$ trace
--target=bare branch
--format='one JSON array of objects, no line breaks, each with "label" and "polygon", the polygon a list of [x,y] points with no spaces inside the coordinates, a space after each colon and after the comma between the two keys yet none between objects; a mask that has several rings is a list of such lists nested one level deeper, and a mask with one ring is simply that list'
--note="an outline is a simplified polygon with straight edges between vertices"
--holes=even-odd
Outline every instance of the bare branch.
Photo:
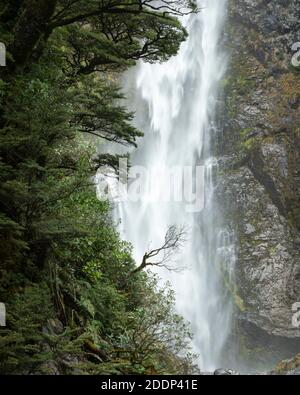
[{"label": "bare branch", "polygon": [[[177,227],[176,225],[170,225],[166,233],[164,242],[162,246],[158,248],[145,253],[143,257],[142,262],[138,267],[130,273],[133,274],[139,272],[149,266],[162,267],[168,270],[173,271],[179,271],[183,270],[183,267],[176,267],[172,261],[173,256],[178,252],[183,245],[186,240],[187,232],[184,226]],[[151,259],[157,256],[157,260],[153,261]]]}]

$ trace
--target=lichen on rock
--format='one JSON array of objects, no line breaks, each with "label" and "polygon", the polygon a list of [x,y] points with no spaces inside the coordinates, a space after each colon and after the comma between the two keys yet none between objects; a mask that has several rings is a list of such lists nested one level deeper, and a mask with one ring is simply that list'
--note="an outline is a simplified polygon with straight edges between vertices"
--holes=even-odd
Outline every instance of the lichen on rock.
[{"label": "lichen on rock", "polygon": [[217,193],[222,203],[227,224],[236,234],[238,241],[238,257],[236,266],[237,291],[245,309],[236,316],[241,337],[246,336],[249,347],[262,346],[267,360],[275,362],[300,350],[300,329],[292,325],[292,304],[300,300],[300,173],[299,169],[300,153],[300,74],[291,64],[291,46],[298,39],[300,5],[299,1],[287,0],[274,2],[259,0],[230,0],[226,43],[231,56],[230,67],[223,85],[225,101],[225,129],[219,143],[219,157],[221,175]]}]

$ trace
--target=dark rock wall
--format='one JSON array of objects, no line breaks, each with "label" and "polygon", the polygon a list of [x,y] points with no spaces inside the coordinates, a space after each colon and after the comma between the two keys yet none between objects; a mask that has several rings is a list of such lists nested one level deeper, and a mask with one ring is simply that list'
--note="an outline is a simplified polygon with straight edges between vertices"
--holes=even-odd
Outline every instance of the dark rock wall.
[{"label": "dark rock wall", "polygon": [[224,210],[226,225],[234,230],[237,238],[238,255],[235,269],[239,304],[236,313],[240,343],[246,338],[247,347],[263,349],[262,353],[273,352],[274,359],[300,351],[300,329],[292,325],[292,305],[300,300],[300,70],[292,66],[292,44],[300,41],[300,0],[229,0],[229,11],[226,36],[229,58],[228,74],[223,82],[225,102],[225,130],[219,142],[220,167],[222,175],[218,190],[218,197]]}]

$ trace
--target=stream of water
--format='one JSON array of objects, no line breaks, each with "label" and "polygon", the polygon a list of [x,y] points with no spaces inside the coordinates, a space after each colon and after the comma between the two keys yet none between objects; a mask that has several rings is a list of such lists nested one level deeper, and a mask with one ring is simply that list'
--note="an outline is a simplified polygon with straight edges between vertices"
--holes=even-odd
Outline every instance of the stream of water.
[{"label": "stream of water", "polygon": [[[129,79],[134,82],[131,88],[132,106],[136,112],[135,124],[145,133],[145,137],[139,141],[138,149],[132,155],[132,164],[141,167],[141,176],[143,187],[143,196],[140,200],[133,197],[118,205],[118,216],[121,220],[121,233],[134,245],[134,256],[139,264],[145,252],[162,245],[168,225],[185,225],[188,233],[187,239],[173,264],[178,267],[185,267],[185,271],[173,272],[162,268],[158,270],[161,279],[170,281],[176,293],[178,311],[190,322],[194,335],[193,346],[199,355],[200,369],[211,370],[226,364],[226,345],[231,332],[232,305],[228,296],[231,285],[235,258],[232,236],[223,228],[219,205],[214,197],[214,193],[217,183],[217,160],[214,156],[214,144],[216,136],[220,131],[217,114],[220,82],[226,69],[226,55],[223,51],[221,41],[226,16],[227,0],[202,0],[198,2],[202,10],[199,14],[182,18],[190,37],[182,46],[177,56],[162,64],[140,64]],[[191,186],[196,194],[189,194],[182,190]],[[171,189],[175,184],[175,192]]]}]

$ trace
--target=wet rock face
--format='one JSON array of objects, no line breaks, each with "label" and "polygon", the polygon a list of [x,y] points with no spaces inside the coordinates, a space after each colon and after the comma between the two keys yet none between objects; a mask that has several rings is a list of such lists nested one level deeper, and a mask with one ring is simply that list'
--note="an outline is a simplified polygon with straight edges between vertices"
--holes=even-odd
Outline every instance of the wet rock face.
[{"label": "wet rock face", "polygon": [[226,103],[225,129],[219,145],[220,166],[223,174],[218,190],[218,196],[224,209],[224,217],[228,227],[233,228],[238,240],[238,256],[236,267],[237,293],[242,300],[243,309],[236,313],[241,322],[240,329],[243,335],[255,338],[263,333],[276,343],[279,339],[284,354],[284,338],[287,342],[286,350],[291,350],[295,346],[300,347],[300,329],[292,325],[292,304],[300,301],[300,80],[300,71],[291,65],[291,60],[293,55],[292,44],[300,41],[300,2],[296,0],[230,0],[226,39],[230,57],[229,71],[224,84],[224,95]]}]

